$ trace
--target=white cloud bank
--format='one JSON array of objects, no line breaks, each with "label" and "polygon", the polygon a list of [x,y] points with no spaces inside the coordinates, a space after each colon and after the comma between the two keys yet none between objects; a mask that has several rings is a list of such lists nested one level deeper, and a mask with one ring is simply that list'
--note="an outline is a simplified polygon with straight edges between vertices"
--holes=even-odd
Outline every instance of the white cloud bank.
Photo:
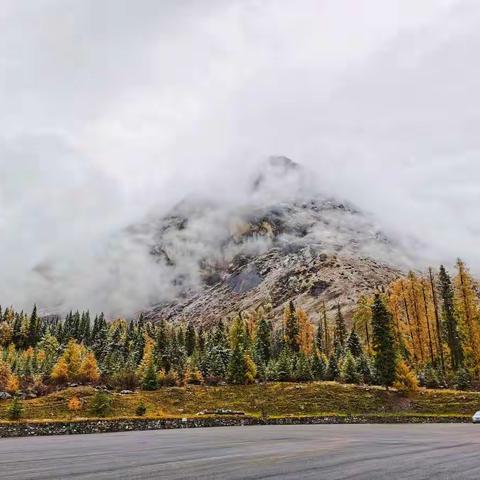
[{"label": "white cloud bank", "polygon": [[425,261],[449,260],[460,254],[479,272],[480,255],[476,240],[480,231],[480,134],[480,66],[477,57],[480,46],[480,4],[469,0],[367,0],[233,1],[83,0],[3,0],[0,15],[0,270],[0,303],[29,308],[34,301],[48,308],[86,307],[127,314],[155,299],[163,283],[142,242],[129,242],[119,232],[152,210],[165,211],[189,192],[213,192],[222,198],[231,196],[259,161],[272,154],[284,154],[318,172],[318,189],[344,197],[376,215],[391,231],[418,238],[426,245]]}]

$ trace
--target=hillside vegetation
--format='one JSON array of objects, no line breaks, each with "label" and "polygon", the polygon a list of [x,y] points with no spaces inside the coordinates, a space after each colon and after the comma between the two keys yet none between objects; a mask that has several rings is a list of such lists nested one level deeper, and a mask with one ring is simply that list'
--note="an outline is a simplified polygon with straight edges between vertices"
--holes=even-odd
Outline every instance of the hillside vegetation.
[{"label": "hillside vegetation", "polygon": [[[140,392],[128,395],[112,394],[112,407],[105,417],[134,417],[138,404],[145,403],[147,417],[192,417],[200,412],[225,409],[243,412],[248,415],[265,415],[272,416],[381,414],[412,415],[470,415],[480,408],[480,393],[421,389],[408,397],[377,387],[364,387],[340,384],[335,382],[316,382],[306,384],[284,383],[254,384],[256,385],[207,387],[203,386],[169,387],[150,392]],[[24,409],[22,419],[27,420],[54,420],[95,417],[90,408],[96,391],[91,387],[79,387],[64,390],[42,397],[22,402]],[[79,398],[82,407],[73,414],[67,406],[72,398]],[[6,420],[9,402],[0,402],[0,419]]]},{"label": "hillside vegetation", "polygon": [[[280,316],[268,304],[251,311],[241,311],[231,318],[221,319],[212,327],[149,321],[142,315],[136,320],[118,319],[109,323],[102,313],[91,324],[89,313],[71,313],[63,320],[58,317],[41,318],[35,308],[30,316],[9,307],[0,312],[0,399],[16,398],[6,411],[5,402],[0,408],[3,417],[13,420],[97,416],[161,415],[166,416],[196,415],[199,411],[223,408],[255,415],[393,414],[472,414],[480,405],[478,393],[462,393],[480,388],[480,304],[478,285],[462,261],[457,262],[457,275],[452,279],[443,266],[437,275],[431,269],[425,278],[412,273],[393,282],[387,291],[361,297],[353,316],[353,326],[349,328],[339,304],[332,315],[324,308],[314,323],[304,309],[289,300]],[[93,395],[95,389],[117,393]],[[123,390],[138,392],[121,396]]]}]

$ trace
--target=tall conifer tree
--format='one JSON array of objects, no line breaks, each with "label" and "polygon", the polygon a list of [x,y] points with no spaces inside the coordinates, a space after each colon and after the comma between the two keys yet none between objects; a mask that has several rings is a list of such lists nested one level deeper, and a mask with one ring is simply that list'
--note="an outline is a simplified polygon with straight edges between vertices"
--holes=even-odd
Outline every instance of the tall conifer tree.
[{"label": "tall conifer tree", "polygon": [[450,277],[444,266],[442,264],[440,267],[439,279],[440,293],[442,301],[442,312],[444,328],[446,335],[447,343],[449,348],[452,368],[456,370],[463,365],[463,350],[458,330],[458,323],[454,301],[454,293]]},{"label": "tall conifer tree", "polygon": [[395,380],[396,364],[396,352],[394,340],[394,335],[391,316],[380,297],[377,293],[372,308],[372,317],[373,345],[375,352],[375,365],[377,377],[380,384],[388,388],[392,385]]}]

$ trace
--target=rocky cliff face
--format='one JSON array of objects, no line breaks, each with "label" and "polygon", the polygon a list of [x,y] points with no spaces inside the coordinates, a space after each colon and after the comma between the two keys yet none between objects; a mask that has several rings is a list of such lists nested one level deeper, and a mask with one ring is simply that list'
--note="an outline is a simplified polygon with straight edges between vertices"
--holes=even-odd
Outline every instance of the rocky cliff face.
[{"label": "rocky cliff face", "polygon": [[340,304],[348,315],[359,295],[387,284],[400,274],[405,257],[403,249],[387,238],[369,217],[347,203],[322,196],[315,192],[315,186],[302,168],[285,157],[271,158],[253,179],[246,195],[233,202],[227,203],[198,198],[185,200],[168,215],[152,224],[153,238],[151,253],[162,266],[162,271],[169,286],[170,298],[146,312],[147,317],[154,319],[164,318],[173,321],[193,321],[197,323],[211,323],[238,311],[257,307],[267,303],[279,311],[286,302],[293,300],[315,317],[324,301],[329,310]]}]

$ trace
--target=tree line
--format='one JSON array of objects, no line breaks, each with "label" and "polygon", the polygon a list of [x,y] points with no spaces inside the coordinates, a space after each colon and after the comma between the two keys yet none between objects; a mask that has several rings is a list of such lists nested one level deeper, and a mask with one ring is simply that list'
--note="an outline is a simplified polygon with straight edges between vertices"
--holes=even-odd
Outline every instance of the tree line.
[{"label": "tree line", "polygon": [[419,384],[430,388],[449,387],[464,389],[477,384],[480,361],[480,307],[477,282],[460,259],[453,279],[442,265],[437,273],[430,269],[425,276],[411,272],[374,295],[364,295],[358,300],[349,329],[340,306],[328,312],[324,304],[313,321],[302,308],[292,302],[286,304],[280,319],[269,304],[241,312],[210,327],[197,326],[192,323],[175,325],[163,320],[157,322],[147,321],[143,315],[132,321],[121,319],[108,322],[102,313],[92,319],[89,312],[71,312],[63,319],[57,316],[40,317],[35,306],[31,314],[15,311],[11,306],[0,310],[0,390],[14,393],[20,390],[41,394],[72,383],[102,383],[113,388],[154,390],[163,386],[194,384],[218,385],[222,383],[245,384],[261,381],[282,381],[301,382],[330,380],[358,384],[375,384],[405,390],[415,390]]}]

